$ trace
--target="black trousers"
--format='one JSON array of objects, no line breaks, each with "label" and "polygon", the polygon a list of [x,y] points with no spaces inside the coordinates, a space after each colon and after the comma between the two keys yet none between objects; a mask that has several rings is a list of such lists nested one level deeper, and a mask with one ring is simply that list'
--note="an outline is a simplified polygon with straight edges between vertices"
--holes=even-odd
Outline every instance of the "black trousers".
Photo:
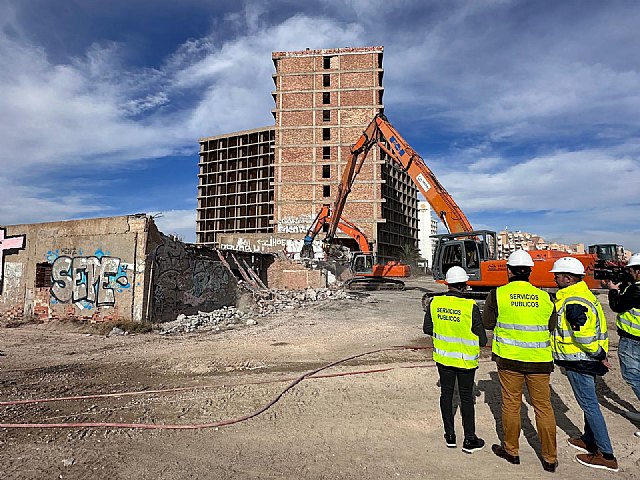
[{"label": "black trousers", "polygon": [[441,386],[440,405],[444,428],[446,434],[455,434],[454,423],[453,394],[457,380],[460,400],[460,407],[465,440],[475,438],[475,412],[473,394],[474,381],[476,369],[464,369],[447,366],[437,363]]}]

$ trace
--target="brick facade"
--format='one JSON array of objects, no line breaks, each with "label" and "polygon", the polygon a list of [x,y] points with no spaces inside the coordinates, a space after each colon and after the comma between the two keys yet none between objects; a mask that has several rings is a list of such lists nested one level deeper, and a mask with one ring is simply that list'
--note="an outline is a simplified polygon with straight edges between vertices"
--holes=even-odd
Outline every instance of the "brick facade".
[{"label": "brick facade", "polygon": [[[197,243],[214,245],[221,233],[304,233],[321,207],[333,203],[345,164],[351,156],[350,149],[377,113],[383,111],[382,63],[383,47],[363,47],[272,53],[275,109],[272,110],[276,125],[270,130],[272,150],[270,157],[261,157],[257,167],[269,179],[268,191],[259,185],[250,201],[259,218],[253,219],[239,212],[250,199],[236,195],[252,188],[233,176],[234,162],[251,155],[233,148],[247,132],[239,132],[200,140],[200,183],[198,197]],[[344,216],[359,226],[374,243],[381,261],[397,258],[403,245],[417,245],[417,190],[407,175],[388,167],[379,150],[375,147],[370,152],[347,201]],[[346,244],[353,241],[344,235]]]}]

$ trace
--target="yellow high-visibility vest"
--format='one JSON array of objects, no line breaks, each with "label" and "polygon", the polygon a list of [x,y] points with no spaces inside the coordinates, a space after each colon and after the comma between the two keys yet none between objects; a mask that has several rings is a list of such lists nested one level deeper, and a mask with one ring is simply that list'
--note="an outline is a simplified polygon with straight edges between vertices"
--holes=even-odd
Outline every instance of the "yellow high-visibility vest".
[{"label": "yellow high-visibility vest", "polygon": [[553,311],[553,304],[548,294],[525,281],[514,281],[496,289],[496,296],[498,311],[498,316],[492,343],[492,351],[501,358],[525,362],[551,362],[553,358],[551,352],[551,335],[549,329],[549,319]]},{"label": "yellow high-visibility vest", "polygon": [[[636,337],[640,337],[640,308],[633,308],[617,315],[616,324],[617,328],[632,335]],[[629,286],[623,291],[623,295],[629,287]],[[635,285],[640,285],[640,282],[636,282]]]},{"label": "yellow high-visibility vest", "polygon": [[480,349],[478,336],[471,332],[473,308],[475,304],[474,300],[452,296],[442,295],[433,298],[430,305],[430,311],[433,324],[433,344],[434,348],[433,357],[434,361],[443,365],[467,369],[477,368]]},{"label": "yellow high-visibility vest", "polygon": [[[556,295],[556,307],[558,314],[558,324],[552,335],[552,347],[554,359],[569,361],[598,361],[592,357],[601,349],[608,353],[608,339],[606,319],[600,303],[589,289],[585,282],[581,282],[559,290]],[[566,309],[569,304],[578,304],[587,308],[587,322],[576,331],[572,329],[566,318]]]}]

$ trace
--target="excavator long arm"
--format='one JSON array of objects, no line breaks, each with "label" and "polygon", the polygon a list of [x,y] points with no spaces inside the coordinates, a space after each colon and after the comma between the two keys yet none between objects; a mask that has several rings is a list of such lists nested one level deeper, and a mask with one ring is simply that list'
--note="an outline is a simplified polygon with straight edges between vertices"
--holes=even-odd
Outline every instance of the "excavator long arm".
[{"label": "excavator long arm", "polygon": [[351,149],[351,156],[345,167],[334,203],[332,220],[325,241],[331,241],[334,237],[347,199],[356,177],[373,146],[377,145],[385,152],[396,166],[407,172],[450,233],[471,232],[473,228],[463,212],[427,166],[422,158],[410,146],[389,122],[383,114],[377,114]]}]

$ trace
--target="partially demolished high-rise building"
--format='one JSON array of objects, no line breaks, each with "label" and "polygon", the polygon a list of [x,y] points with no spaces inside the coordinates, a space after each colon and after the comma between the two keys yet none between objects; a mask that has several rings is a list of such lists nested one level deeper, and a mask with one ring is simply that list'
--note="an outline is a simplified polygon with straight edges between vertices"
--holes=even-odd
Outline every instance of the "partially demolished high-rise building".
[{"label": "partially demolished high-rise building", "polygon": [[[218,236],[223,233],[286,233],[302,237],[322,206],[332,203],[352,146],[376,114],[383,111],[383,47],[364,47],[273,53],[275,89],[273,93],[275,126],[200,139],[200,177],[198,197],[197,243],[216,244]],[[360,227],[374,244],[381,260],[397,258],[404,246],[417,244],[417,191],[409,177],[386,162],[378,148],[373,148],[352,189],[343,216]]]}]

